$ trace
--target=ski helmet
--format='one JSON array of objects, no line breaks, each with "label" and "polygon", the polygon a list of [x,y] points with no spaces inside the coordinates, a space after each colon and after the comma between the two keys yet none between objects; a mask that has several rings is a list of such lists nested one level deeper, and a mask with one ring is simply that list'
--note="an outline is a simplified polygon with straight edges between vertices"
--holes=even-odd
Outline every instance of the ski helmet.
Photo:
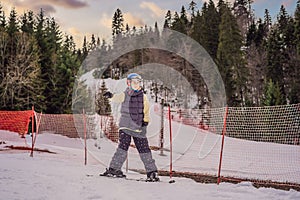
[{"label": "ski helmet", "polygon": [[131,89],[135,91],[139,91],[141,89],[141,85],[142,79],[140,75],[136,73],[132,73],[128,75],[127,78],[127,85],[130,86]]},{"label": "ski helmet", "polygon": [[141,80],[142,78],[139,74],[135,73],[131,73],[127,76],[127,80],[137,79]]}]

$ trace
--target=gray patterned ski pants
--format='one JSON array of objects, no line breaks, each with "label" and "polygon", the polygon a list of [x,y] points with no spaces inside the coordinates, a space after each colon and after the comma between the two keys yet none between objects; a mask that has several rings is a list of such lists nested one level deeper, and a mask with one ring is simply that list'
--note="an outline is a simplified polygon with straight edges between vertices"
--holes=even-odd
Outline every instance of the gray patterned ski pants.
[{"label": "gray patterned ski pants", "polygon": [[146,171],[146,172],[150,172],[157,171],[157,168],[155,164],[155,160],[152,158],[152,154],[148,144],[148,141],[146,137],[134,137],[127,134],[120,130],[119,133],[119,144],[117,149],[113,156],[111,161],[110,163],[110,167],[117,170],[121,170],[122,166],[125,161],[127,157],[128,151],[131,141],[131,136],[133,139],[136,147],[139,153],[141,159],[145,167]]}]

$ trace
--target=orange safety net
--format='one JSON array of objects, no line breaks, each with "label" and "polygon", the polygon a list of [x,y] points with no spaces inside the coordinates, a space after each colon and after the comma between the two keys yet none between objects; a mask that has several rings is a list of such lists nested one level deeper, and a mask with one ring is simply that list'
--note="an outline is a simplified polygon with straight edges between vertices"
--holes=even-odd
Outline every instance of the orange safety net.
[{"label": "orange safety net", "polygon": [[71,138],[78,138],[78,137],[83,135],[83,118],[81,114],[74,115],[72,114],[43,114],[42,117],[41,117],[41,113],[36,113],[37,118],[41,118],[40,124],[39,125],[39,131],[40,133],[45,132],[51,132],[56,134],[60,134]]},{"label": "orange safety net", "polygon": [[31,110],[27,110],[29,111],[0,111],[0,130],[6,130],[14,132],[16,132],[22,135],[27,134],[29,125],[30,119],[34,114],[35,113]]}]

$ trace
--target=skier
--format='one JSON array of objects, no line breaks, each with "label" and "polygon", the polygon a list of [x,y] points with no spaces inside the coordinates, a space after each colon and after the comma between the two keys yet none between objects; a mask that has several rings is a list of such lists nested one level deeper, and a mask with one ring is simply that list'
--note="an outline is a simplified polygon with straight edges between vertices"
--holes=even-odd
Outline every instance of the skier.
[{"label": "skier", "polygon": [[152,157],[152,154],[148,144],[148,141],[146,135],[147,128],[149,121],[149,102],[141,86],[142,79],[140,75],[135,73],[132,73],[127,76],[127,86],[128,86],[124,92],[117,94],[113,94],[109,91],[104,94],[105,97],[110,98],[112,102],[121,103],[121,114],[119,124],[119,144],[113,156],[108,169],[101,175],[103,176],[122,177],[126,177],[121,170],[121,168],[127,157],[128,150],[131,142],[131,138],[133,138],[135,144],[145,168],[147,175],[147,181],[159,181],[158,173],[155,161]]}]

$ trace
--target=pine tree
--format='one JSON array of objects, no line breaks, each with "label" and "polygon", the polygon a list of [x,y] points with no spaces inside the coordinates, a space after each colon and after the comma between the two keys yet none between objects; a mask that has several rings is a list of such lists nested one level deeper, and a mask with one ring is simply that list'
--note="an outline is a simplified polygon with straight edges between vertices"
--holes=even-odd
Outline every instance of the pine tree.
[{"label": "pine tree", "polygon": [[25,14],[21,16],[21,28],[20,28],[22,32],[29,33],[31,35],[33,35],[34,31],[34,23],[35,25],[34,19],[34,15],[32,11],[27,12],[29,13],[23,13]]},{"label": "pine tree", "polygon": [[192,38],[200,44],[201,44],[202,38],[202,21],[203,19],[201,15],[199,10],[198,10],[195,17],[194,16],[193,24],[190,31],[190,37]]},{"label": "pine tree", "polygon": [[279,31],[282,35],[282,44],[283,42],[282,52],[284,53],[285,59],[283,63],[284,81],[284,91],[290,103],[298,103],[300,99],[300,82],[299,78],[300,68],[299,43],[299,29],[299,22],[300,0],[298,3],[295,13],[294,18],[287,16],[287,24],[279,25],[283,29]]},{"label": "pine tree", "polygon": [[261,47],[262,48],[265,44],[265,42],[267,38],[267,34],[265,31],[265,25],[260,17],[257,22],[256,24],[253,20],[251,24],[252,25],[250,25],[246,35],[246,46],[251,46],[251,44],[253,44],[257,47]]},{"label": "pine tree", "polygon": [[9,74],[9,70],[7,66],[8,64],[9,56],[9,54],[10,56],[8,47],[9,35],[3,30],[1,30],[0,33],[0,75],[0,96],[1,100],[0,108],[4,110],[5,108],[6,110],[8,103],[9,105],[9,99],[5,96],[8,95],[7,90],[8,88],[5,87],[6,82],[5,84],[4,80],[6,76],[7,78],[7,74]]},{"label": "pine tree", "polygon": [[284,78],[282,64],[284,61],[282,60],[285,60],[284,56],[282,52],[282,48],[280,36],[277,30],[276,31],[275,29],[271,31],[267,46],[267,69],[266,78],[267,80],[271,79],[274,82],[278,83],[279,87],[280,87],[282,92],[284,91]]},{"label": "pine tree", "polygon": [[245,66],[245,62],[243,53],[241,49],[243,44],[239,29],[235,18],[231,12],[229,8],[225,9],[221,20],[220,29],[219,42],[217,54],[218,64],[223,80],[225,83],[225,87],[228,101],[228,105],[232,106],[244,105],[244,102],[246,90],[246,84],[248,72]]},{"label": "pine tree", "polygon": [[60,87],[55,88],[55,92],[56,91],[58,95],[54,98],[53,97],[53,101],[59,105],[59,108],[56,108],[56,112],[59,113],[72,113],[71,107],[72,105],[72,94],[74,86],[75,78],[79,68],[80,68],[80,61],[77,57],[77,53],[74,49],[75,44],[71,36],[66,36],[65,40],[62,45],[62,47],[59,52],[60,56],[57,62],[56,73],[57,78],[56,83],[56,85]]},{"label": "pine tree", "polygon": [[296,10],[294,15],[295,17],[295,31],[294,35],[296,36],[296,44],[297,54],[300,60],[300,0],[298,0],[297,3],[297,5]]},{"label": "pine tree", "polygon": [[171,11],[169,10],[168,10],[165,17],[165,20],[163,28],[170,28],[171,27],[172,19]]},{"label": "pine tree", "polygon": [[249,28],[246,35],[246,46],[248,46],[248,47],[255,42],[256,35],[257,31],[256,23],[253,21],[255,20],[253,20],[250,26],[249,27]]},{"label": "pine tree", "polygon": [[221,17],[226,9],[227,9],[228,6],[227,3],[226,4],[224,0],[219,0],[217,5],[218,11],[220,17],[221,19]]},{"label": "pine tree", "polygon": [[196,15],[196,10],[197,4],[193,1],[192,0],[189,4],[189,9],[191,12],[191,24],[195,23],[194,22],[194,19]]},{"label": "pine tree", "polygon": [[7,29],[8,34],[11,36],[15,33],[19,31],[18,21],[17,17],[17,13],[15,9],[16,8],[13,8],[10,13]]},{"label": "pine tree", "polygon": [[76,54],[76,45],[74,41],[73,36],[70,36],[69,39],[68,48],[69,46],[69,51],[72,52],[74,53],[72,54]]},{"label": "pine tree", "polygon": [[[181,9],[180,16],[176,11],[174,14],[171,24],[170,28],[173,30],[177,31],[186,35],[189,28],[189,20],[188,22],[186,11],[184,6],[183,5]],[[164,22],[167,22],[167,18],[166,21]],[[168,17],[170,16],[169,14]]]},{"label": "pine tree", "polygon": [[10,56],[10,60],[11,58],[13,60],[16,55],[16,44],[17,46],[16,39],[16,35],[19,31],[19,29],[17,15],[15,8],[13,8],[10,13],[10,14],[7,27],[7,32],[9,36],[9,40],[8,47]]},{"label": "pine tree", "polygon": [[249,71],[248,85],[249,91],[249,101],[250,105],[259,106],[262,98],[263,93],[264,79],[266,76],[266,59],[267,61],[266,53],[266,49],[265,47],[267,38],[266,37],[265,28],[264,24],[260,18],[255,24],[254,20],[248,30],[246,43],[247,67]]},{"label": "pine tree", "polygon": [[82,56],[81,61],[82,61],[87,57],[89,50],[88,52],[88,48],[86,36],[84,36],[84,39],[82,49]]},{"label": "pine tree", "polygon": [[291,90],[289,95],[290,103],[299,103],[300,101],[300,81],[299,77],[300,71],[300,0],[298,0],[296,10],[294,15],[295,17],[295,29],[294,27],[295,32],[294,34],[296,39],[295,40],[295,44],[296,52],[294,60],[294,71],[292,72],[293,74],[293,81],[291,86]]},{"label": "pine tree", "polygon": [[288,96],[290,102],[288,103],[292,104],[296,104],[300,102],[300,98],[299,91],[300,89],[299,84],[300,86],[299,81],[294,85],[293,85],[289,94],[289,98]]},{"label": "pine tree", "polygon": [[96,46],[97,48],[96,40],[94,34],[92,34],[91,39],[90,43],[89,41],[88,50],[89,52],[95,50]]},{"label": "pine tree", "polygon": [[187,28],[189,27],[189,22],[187,16],[186,10],[184,6],[182,6],[180,14],[180,20],[183,25],[185,28],[185,32],[187,32]]},{"label": "pine tree", "polygon": [[157,40],[158,39],[159,39],[160,34],[159,31],[157,22],[155,22],[154,29],[154,34]]},{"label": "pine tree", "polygon": [[107,43],[105,39],[102,40],[101,48],[99,49],[106,51],[107,51]]},{"label": "pine tree", "polygon": [[278,22],[277,23],[279,34],[281,34],[281,38],[284,48],[289,48],[294,45],[294,44],[296,40],[296,36],[294,34],[295,30],[294,29],[294,20],[288,15],[286,10],[284,6],[282,4],[280,11],[280,12],[277,18],[278,18]]},{"label": "pine tree", "polygon": [[171,28],[174,29],[179,29],[180,27],[180,19],[178,14],[175,10],[174,15],[172,19]]},{"label": "pine tree", "polygon": [[171,29],[182,33],[186,34],[186,27],[181,18],[178,14],[179,13],[175,12],[173,17],[172,22]]},{"label": "pine tree", "polygon": [[202,36],[200,42],[201,45],[203,46],[213,59],[216,59],[219,40],[219,32],[220,18],[214,3],[212,0],[210,0],[206,8],[205,5],[203,9],[202,20],[202,24],[201,28]]},{"label": "pine tree", "polygon": [[58,71],[58,66],[60,65],[60,61],[59,57],[61,45],[62,38],[61,33],[57,24],[53,18],[47,18],[44,16],[44,12],[41,8],[41,10],[37,17],[35,36],[41,53],[39,62],[41,67],[42,84],[45,89],[43,93],[45,97],[45,101],[43,102],[46,108],[44,112],[49,113],[61,113],[60,107],[61,105],[59,101],[59,95],[57,91],[59,90],[59,85],[57,85],[59,80],[60,76],[57,75]]},{"label": "pine tree", "polygon": [[256,46],[260,46],[261,47],[266,45],[266,43],[265,43],[267,39],[267,33],[264,27],[265,27],[265,26],[261,19],[259,19],[257,23],[258,23],[257,31],[255,36],[254,41],[256,45]]},{"label": "pine tree", "polygon": [[97,38],[97,43],[96,44],[98,48],[101,44],[100,38],[98,36]]},{"label": "pine tree", "polygon": [[237,22],[243,38],[246,38],[246,34],[249,26],[253,20],[251,14],[252,11],[250,10],[251,8],[251,3],[254,1],[252,0],[235,0],[233,5],[234,15],[236,16]]},{"label": "pine tree", "polygon": [[274,84],[274,83],[271,79],[266,83],[264,84],[266,85],[265,87],[264,98],[263,96],[262,102],[263,106],[268,106],[283,105],[284,103],[284,98],[281,94],[281,91],[278,83]]},{"label": "pine tree", "polygon": [[120,9],[118,8],[115,12],[113,17],[112,24],[112,33],[113,37],[115,37],[120,34],[121,35],[123,33],[124,29],[124,20],[123,15]]},{"label": "pine tree", "polygon": [[271,29],[272,23],[271,15],[270,17],[269,10],[267,9],[265,9],[264,20],[264,31],[266,35],[266,37]]},{"label": "pine tree", "polygon": [[6,22],[5,11],[4,13],[3,8],[0,1],[0,30],[4,30],[6,26]]},{"label": "pine tree", "polygon": [[8,43],[9,37],[5,29],[6,27],[5,14],[2,6],[0,1],[0,97],[2,97],[0,101],[2,102],[0,106],[0,109],[4,109],[3,106],[4,103],[3,98],[3,94],[5,93],[5,89],[2,84],[3,79],[5,78],[7,73],[8,73],[6,65],[7,65],[8,57]]},{"label": "pine tree", "polygon": [[[277,53],[280,54],[277,58],[278,65],[281,64],[282,74],[283,75],[282,80],[273,80],[279,83],[280,88],[281,86],[281,91],[284,96],[288,96],[293,86],[295,81],[292,79],[295,79],[294,74],[296,71],[297,66],[297,62],[295,57],[296,51],[296,43],[295,45],[296,37],[294,34],[295,30],[295,26],[294,19],[288,15],[284,6],[282,5],[279,13],[277,19],[277,23],[275,24],[275,28],[277,33],[278,51]],[[279,66],[273,65],[274,69],[279,68]],[[276,76],[280,78],[280,73]]]},{"label": "pine tree", "polygon": [[109,115],[111,112],[111,106],[109,101],[108,98],[104,97],[103,94],[109,90],[106,87],[106,83],[105,85],[104,79],[99,90],[96,94],[96,102],[95,100],[96,106],[96,113],[98,113],[100,115]]},{"label": "pine tree", "polygon": [[130,28],[128,24],[129,23],[126,23],[125,34],[127,36],[131,35],[130,34]]}]

